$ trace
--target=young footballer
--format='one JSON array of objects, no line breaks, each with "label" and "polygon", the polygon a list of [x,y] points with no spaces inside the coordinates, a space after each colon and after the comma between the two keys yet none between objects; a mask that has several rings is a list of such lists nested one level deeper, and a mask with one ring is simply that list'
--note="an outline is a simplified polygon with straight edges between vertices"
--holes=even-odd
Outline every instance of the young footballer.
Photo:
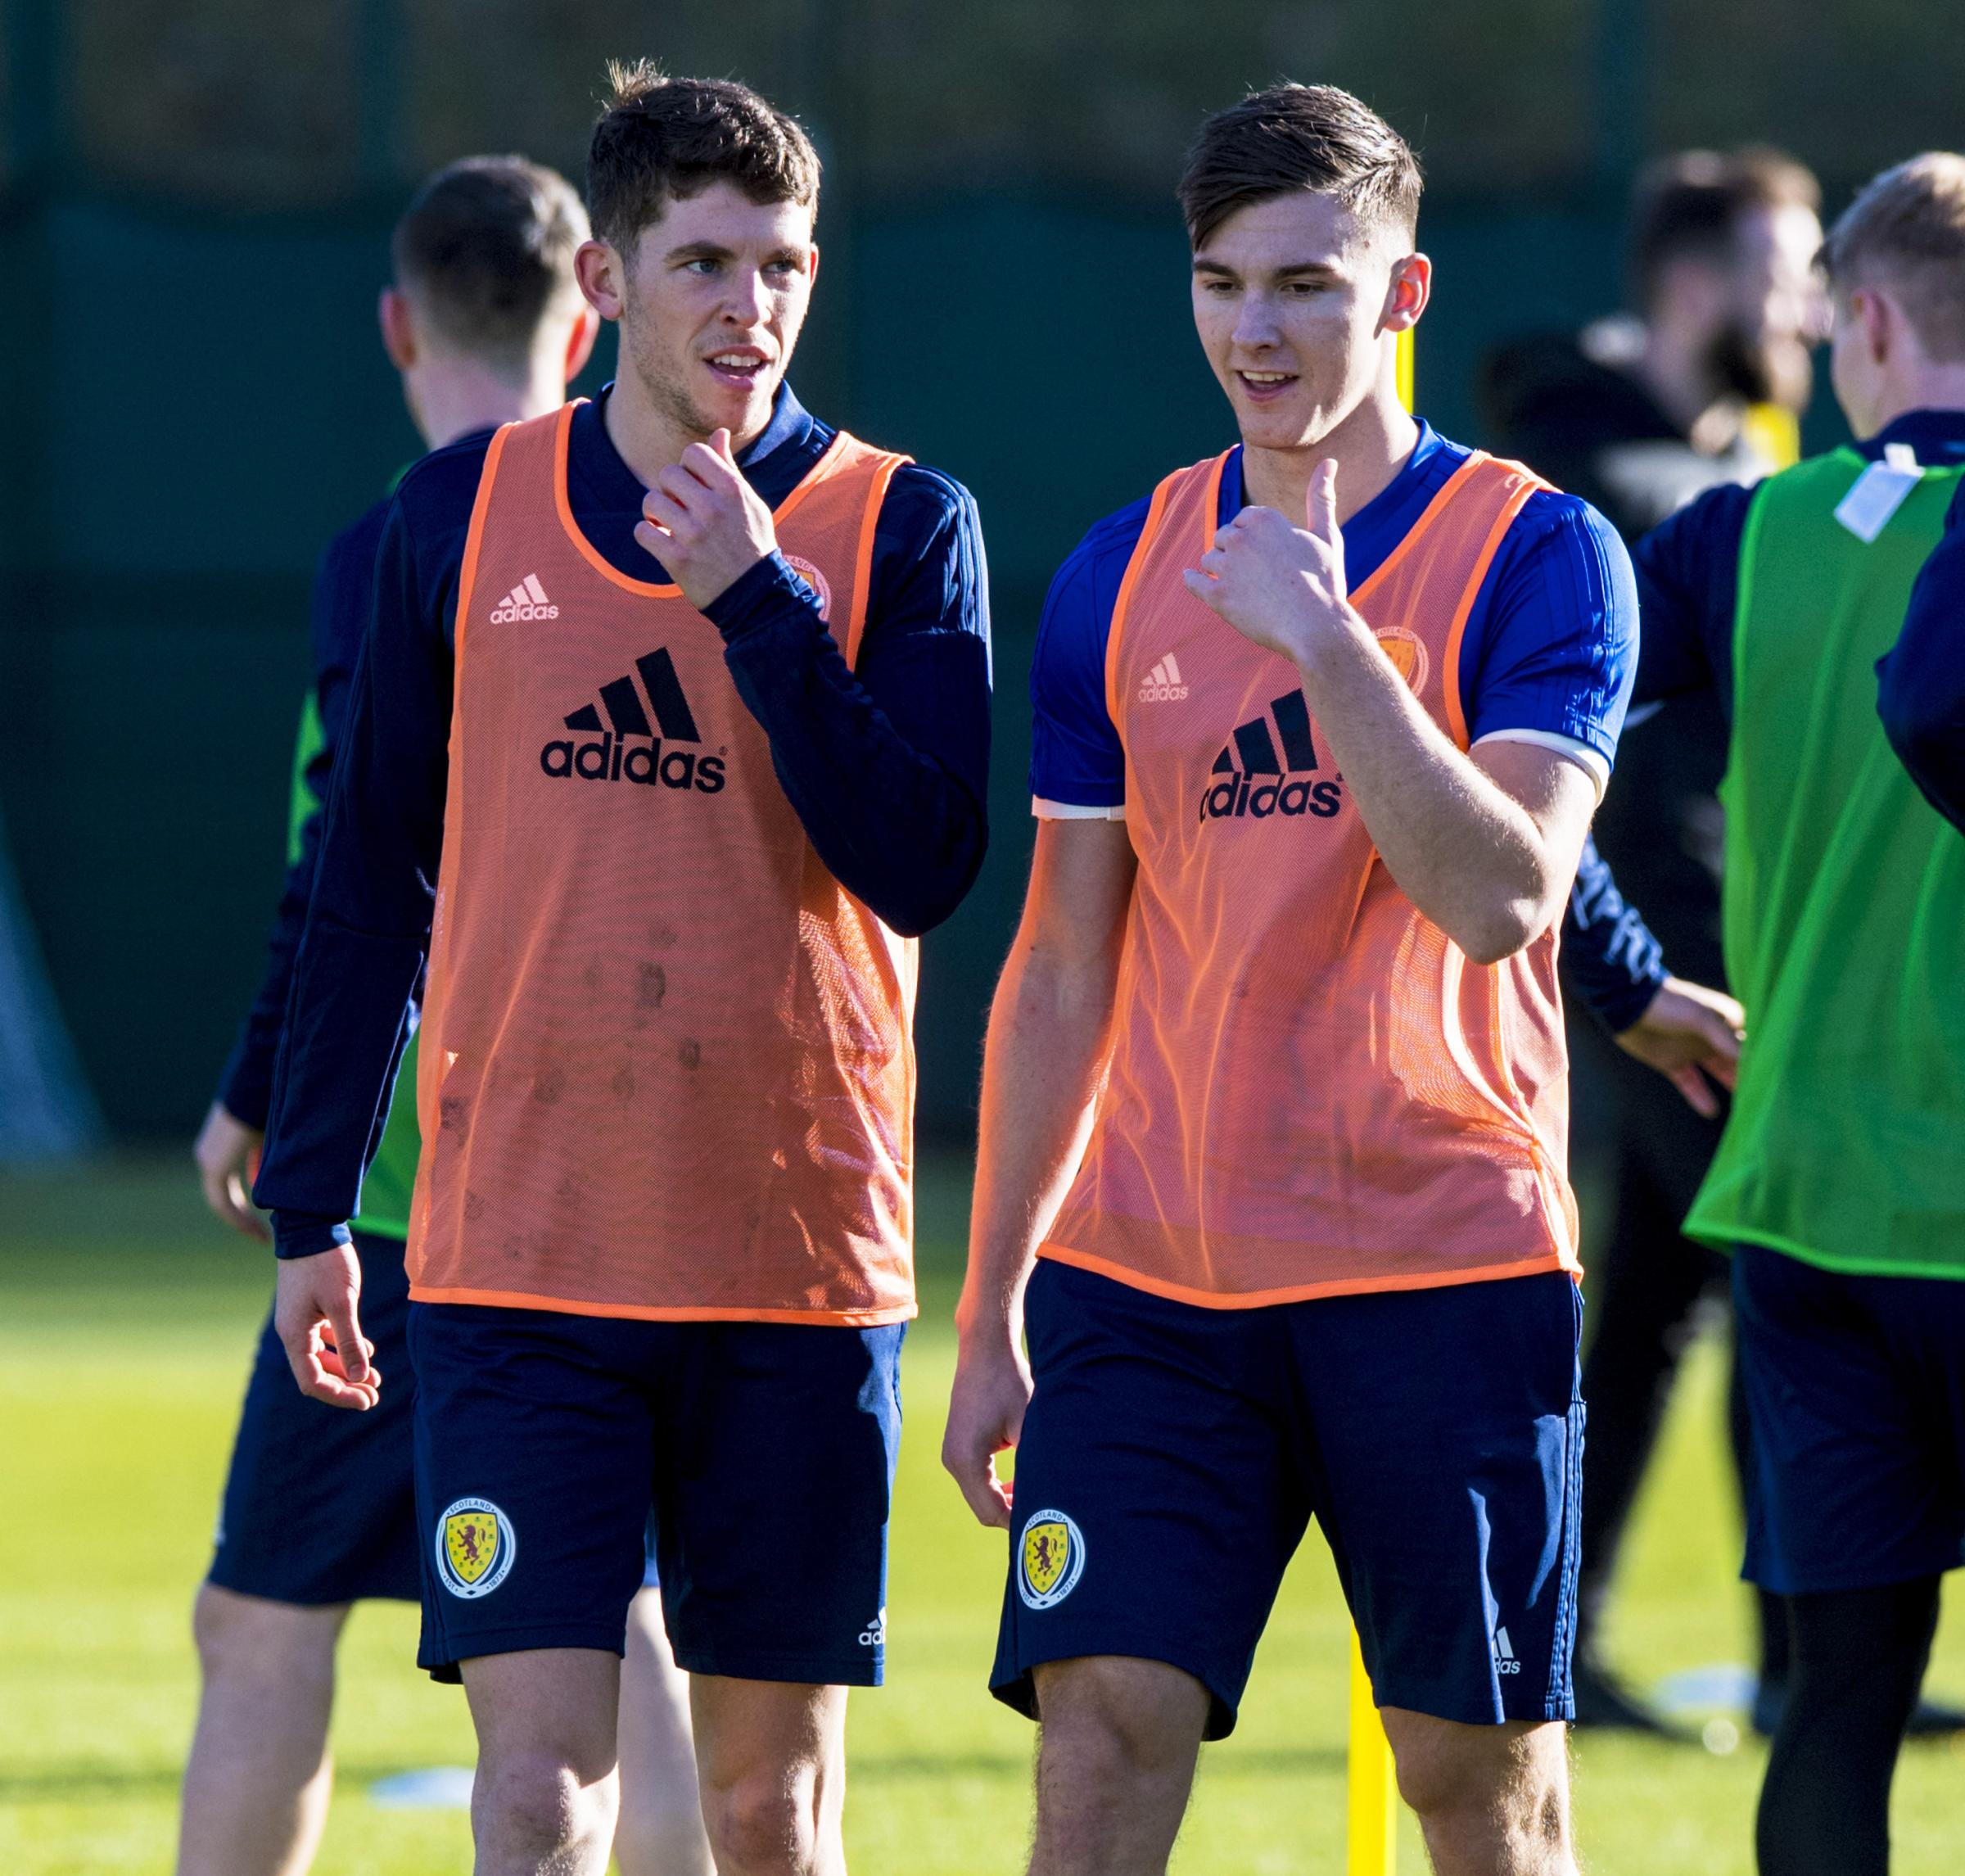
[{"label": "young footballer", "polygon": [[258,1199],[273,1209],[282,1337],[305,1390],[358,1410],[388,1398],[360,1329],[360,1268],[345,1228],[427,959],[418,1087],[424,1135],[408,1252],[426,1666],[465,1684],[481,1747],[473,1817],[480,1872],[599,1872],[612,1825],[617,1679],[651,1498],[667,1630],[691,1687],[704,1819],[721,1876],[841,1870],[845,1689],[882,1678],[886,1521],[900,1422],[897,1357],[914,1301],[910,1254],[914,939],[958,904],[982,858],[988,716],[987,603],[974,507],[955,482],[838,431],[806,412],[784,382],[813,288],[818,160],[800,127],[742,85],[666,78],[646,66],[619,72],[590,149],[581,289],[621,332],[619,377],[603,395],[431,456],[404,481],[382,527],[373,603],[289,1011]]},{"label": "young footballer", "polygon": [[[1251,97],[1204,125],[1182,179],[1197,329],[1242,439],[1092,530],[1054,583],[1033,667],[1037,845],[1027,907],[992,1013],[971,1257],[945,1458],[978,1517],[1012,1533],[995,1693],[1042,1723],[1033,1869],[1045,1876],[1164,1869],[1203,1741],[1229,1732],[1282,1571],[1313,1515],[1335,1555],[1408,1800],[1446,1876],[1571,1872],[1565,1749],[1582,1432],[1574,1214],[1565,1170],[1565,1060],[1552,934],[1615,746],[1636,640],[1629,565],[1614,531],[1588,507],[1407,417],[1396,395],[1395,342],[1425,310],[1432,270],[1413,242],[1421,178],[1405,142],[1357,100],[1333,88],[1285,85]],[[992,1455],[1017,1447],[1014,1506]]]},{"label": "young footballer", "polygon": [[[1758,1461],[1749,1492],[1746,1576],[1790,1600],[1791,1688],[1773,1745],[1757,1823],[1761,1876],[1877,1876],[1887,1868],[1889,1783],[1931,1644],[1943,1573],[1965,1561],[1965,1214],[1958,1145],[1965,1127],[1965,848],[1940,809],[1958,809],[1958,537],[1945,538],[1965,485],[1965,157],[1931,153],[1874,179],[1832,228],[1823,252],[1836,308],[1832,377],[1857,442],[1746,489],[1715,490],[1659,527],[1636,550],[1647,632],[1639,695],[1714,694],[1729,724],[1724,936],[1728,975],[1747,1012],[1737,1092],[1719,1151],[1686,1224],[1689,1236],[1733,1252],[1732,1285]],[[1881,701],[1873,667],[1887,653]]]},{"label": "young footballer", "polygon": [[[421,1588],[412,1473],[403,1247],[419,1144],[413,1105],[392,1109],[350,1230],[364,1278],[364,1329],[397,1379],[386,1403],[358,1421],[298,1395],[270,1317],[262,1336],[238,1431],[212,1566],[194,1612],[205,1687],[185,1786],[180,1865],[183,1871],[242,1876],[305,1869],[323,1825],[332,1772],[326,1747],[337,1643],[351,1601],[371,1595],[418,1600]],[[383,341],[420,432],[435,447],[557,408],[590,352],[599,323],[574,283],[573,255],[587,228],[579,197],[558,174],[513,156],[454,163],[426,183],[395,230],[393,280],[379,302]],[[372,596],[373,562],[387,504],[379,503],[335,540],[325,554],[314,592],[314,676],[296,753],[289,869],[262,983],[195,1150],[209,1202],[219,1218],[251,1237],[267,1235],[242,1184],[262,1141],[278,1036],[319,848],[321,811]],[[636,1600],[622,1724],[634,1740],[616,1848],[626,1876],[681,1876],[707,1869],[684,1701],[652,1588]]]}]

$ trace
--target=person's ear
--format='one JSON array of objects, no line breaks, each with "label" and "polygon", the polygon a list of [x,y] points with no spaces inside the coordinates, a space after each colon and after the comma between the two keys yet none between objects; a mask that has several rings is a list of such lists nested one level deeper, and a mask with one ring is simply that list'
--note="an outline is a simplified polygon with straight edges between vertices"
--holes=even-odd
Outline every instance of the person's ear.
[{"label": "person's ear", "polygon": [[608,243],[592,238],[580,245],[575,255],[575,272],[579,286],[590,306],[603,319],[612,321],[621,319],[625,305],[625,258]]},{"label": "person's ear", "polygon": [[585,368],[595,346],[601,324],[600,316],[591,305],[581,306],[570,334],[563,363],[562,382],[570,384]]},{"label": "person's ear", "polygon": [[1898,338],[1896,311],[1885,295],[1872,288],[1859,287],[1850,296],[1850,310],[1862,326],[1864,349],[1872,363],[1880,368],[1886,364]]},{"label": "person's ear", "polygon": [[1423,254],[1412,254],[1396,262],[1393,267],[1381,323],[1384,330],[1405,331],[1416,325],[1430,302],[1432,268],[1430,258]]},{"label": "person's ear", "polygon": [[406,296],[394,285],[383,287],[378,296],[377,316],[383,346],[392,366],[400,373],[409,371],[417,362],[418,348],[412,310]]}]

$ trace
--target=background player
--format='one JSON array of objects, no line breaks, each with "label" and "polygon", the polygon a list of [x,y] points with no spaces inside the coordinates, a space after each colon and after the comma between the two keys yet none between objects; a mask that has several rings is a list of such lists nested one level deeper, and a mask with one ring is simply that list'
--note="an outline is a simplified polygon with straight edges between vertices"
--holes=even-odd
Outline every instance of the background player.
[{"label": "background player", "polygon": [[[1965,1259],[1956,1145],[1965,1126],[1965,848],[1893,757],[1876,710],[1871,667],[1898,639],[1965,474],[1965,157],[1930,154],[1876,178],[1836,223],[1823,250],[1836,302],[1833,384],[1859,445],[1803,463],[1755,489],[1712,490],[1645,538],[1637,556],[1647,631],[1639,694],[1714,694],[1730,722],[1725,934],[1729,974],[1747,1011],[1748,1037],[1733,1113],[1686,1228],[1704,1243],[1734,1249],[1733,1286],[1757,1458],[1749,1504],[1746,1575],[1791,1600],[1791,1686],[1768,1762],[1757,1830],[1762,1876],[1872,1876],[1887,1868],[1889,1783],[1931,1644],[1942,1572],[1965,1561]],[[1920,599],[1949,597],[1942,566]],[[1921,608],[1909,661],[1931,626]]]},{"label": "background player", "polygon": [[621,328],[621,375],[602,399],[434,454],[404,479],[383,528],[372,621],[297,971],[260,1198],[273,1207],[283,1333],[296,1376],[321,1399],[373,1408],[381,1386],[362,1348],[346,1217],[429,947],[419,1105],[427,1136],[409,1254],[427,1666],[465,1682],[481,1745],[473,1824],[481,1871],[599,1870],[612,1826],[617,1658],[653,1495],[668,1630],[689,1672],[705,1819],[722,1876],[841,1869],[845,1688],[882,1676],[886,1519],[898,1431],[897,1350],[910,1314],[911,943],[959,903],[983,856],[988,715],[987,598],[973,504],[949,479],[858,443],[807,414],[783,382],[812,289],[818,160],[800,127],[741,85],[665,78],[648,67],[619,72],[589,155],[590,242],[576,260],[587,300]]},{"label": "background player", "polygon": [[[1821,239],[1819,188],[1810,171],[1778,151],[1683,151],[1640,175],[1631,206],[1628,266],[1638,317],[1509,343],[1485,363],[1480,391],[1492,445],[1594,504],[1631,543],[1700,492],[1723,483],[1750,483],[1779,466],[1749,420],[1757,409],[1796,419],[1812,391],[1811,348],[1824,333],[1824,305],[1814,264]],[[1595,1236],[1583,1390],[1591,1405],[1574,1680],[1577,1724],[1664,1729],[1599,1659],[1596,1640],[1620,1546],[1703,1294],[1724,1286],[1725,1263],[1678,1230],[1719,1140],[1722,1106],[1696,1074],[1680,1084],[1692,1109],[1641,1067],[1647,1012],[1663,991],[1657,948],[1615,929],[1627,911],[1587,850],[1563,953],[1564,981],[1623,1045],[1613,1049],[1594,1023],[1570,1024],[1576,1104],[1574,1163],[1586,1208],[1601,1193],[1607,1227]],[[1618,854],[1617,881],[1642,911],[1675,970],[1702,986],[1725,983],[1719,932],[1723,818],[1715,795],[1725,761],[1726,726],[1713,700],[1701,698],[1629,725],[1619,752],[1620,782],[1597,816],[1597,837]],[[1773,1598],[1762,1594],[1755,1723],[1771,1731],[1786,1676],[1786,1621]],[[1735,1378],[1728,1426],[1741,1480],[1750,1464],[1744,1397]],[[1715,1017],[1737,1022],[1737,1005],[1723,998]],[[1606,939],[1615,946],[1607,969],[1592,961]]]},{"label": "background player", "polygon": [[[194,1612],[205,1687],[184,1789],[180,1864],[187,1876],[300,1871],[309,1866],[324,1821],[332,1777],[328,1742],[337,1643],[351,1602],[371,1595],[417,1601],[421,1589],[409,1430],[414,1386],[404,1342],[408,1300],[402,1254],[419,1142],[413,1102],[394,1103],[352,1228],[364,1277],[364,1327],[393,1382],[386,1402],[359,1419],[298,1395],[270,1314],[260,1344],[228,1480],[216,1551]],[[557,408],[592,350],[599,322],[577,292],[571,264],[587,222],[576,194],[557,173],[516,157],[467,158],[431,178],[395,228],[393,281],[379,301],[382,339],[420,432],[434,448]],[[319,848],[321,811],[373,594],[373,568],[387,504],[378,504],[334,540],[324,557],[314,592],[314,677],[296,755],[288,871],[262,983],[195,1150],[209,1203],[221,1218],[251,1237],[268,1235],[243,1187],[262,1140],[279,1033]],[[633,1742],[617,1847],[626,1876],[679,1876],[707,1869],[680,1679],[670,1661],[653,1589],[636,1598],[622,1725]]]},{"label": "background player", "polygon": [[[1054,584],[1033,667],[1037,845],[1026,912],[992,1012],[971,1256],[945,1458],[978,1517],[1014,1533],[995,1691],[1041,1722],[1036,1872],[1163,1869],[1203,1740],[1228,1731],[1283,1567],[1313,1513],[1331,1543],[1398,1760],[1400,1783],[1443,1872],[1570,1871],[1565,1718],[1581,1437],[1572,1213],[1563,1176],[1563,1056],[1552,934],[1615,748],[1636,632],[1628,563],[1615,531],[1583,504],[1442,439],[1398,405],[1395,342],[1425,310],[1432,269],[1413,248],[1420,175],[1404,142],[1356,99],[1333,88],[1279,86],[1204,124],[1182,178],[1197,327],[1243,441],[1092,530]],[[992,1454],[1017,1446],[1014,1521]]]}]

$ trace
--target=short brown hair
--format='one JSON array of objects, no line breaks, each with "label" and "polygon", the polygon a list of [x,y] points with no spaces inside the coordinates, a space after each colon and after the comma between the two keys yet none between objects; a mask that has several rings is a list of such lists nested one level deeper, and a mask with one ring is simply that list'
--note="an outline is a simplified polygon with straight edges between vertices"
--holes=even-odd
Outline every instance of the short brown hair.
[{"label": "short brown hair", "polygon": [[1189,151],[1177,192],[1192,246],[1198,250],[1237,210],[1300,191],[1331,195],[1362,223],[1393,226],[1409,239],[1415,232],[1422,182],[1418,160],[1403,138],[1357,97],[1335,86],[1281,84],[1254,93],[1205,120]]},{"label": "short brown hair", "polygon": [[748,87],[732,81],[667,77],[650,61],[609,66],[612,94],[593,130],[587,165],[587,202],[596,235],[619,248],[630,247],[642,230],[659,219],[670,201],[689,198],[720,179],[731,183],[753,202],[816,205],[820,179],[820,159],[802,126]]},{"label": "short brown hair", "polygon": [[466,157],[438,171],[422,186],[393,231],[392,257],[397,285],[413,299],[442,338],[458,348],[511,368],[523,368],[540,323],[554,307],[578,296],[572,257],[587,233],[585,211],[571,185],[557,172],[516,155]]},{"label": "short brown hair", "polygon": [[1823,250],[1823,261],[1832,282],[1845,291],[1868,279],[1887,285],[1896,296],[1927,353],[1938,362],[1965,359],[1965,156],[1947,152],[1927,152],[1886,170],[1866,184],[1832,228]]},{"label": "short brown hair", "polygon": [[1819,185],[1811,170],[1787,154],[1768,146],[1748,146],[1730,151],[1686,151],[1661,159],[1641,171],[1633,194],[1629,258],[1632,283],[1640,308],[1651,307],[1669,264],[1687,256],[1723,264],[1732,259],[1740,222],[1752,211],[1797,206],[1819,215],[1822,200]]}]

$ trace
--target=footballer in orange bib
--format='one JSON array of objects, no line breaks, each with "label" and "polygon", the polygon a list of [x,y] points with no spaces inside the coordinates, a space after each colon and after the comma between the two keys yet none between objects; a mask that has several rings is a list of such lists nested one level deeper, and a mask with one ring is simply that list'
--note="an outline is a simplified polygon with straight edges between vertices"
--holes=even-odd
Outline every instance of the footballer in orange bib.
[{"label": "footballer in orange bib", "polygon": [[283,1340],[305,1389],[353,1408],[395,1383],[367,1361],[344,1224],[422,990],[417,1096],[423,1139],[407,1250],[426,1667],[464,1683],[481,1726],[477,1842],[485,1867],[601,1872],[612,1830],[615,1683],[650,1526],[675,1661],[689,1673],[704,1822],[719,1868],[744,1868],[760,1830],[839,1869],[846,1688],[883,1678],[887,1525],[899,1431],[898,1351],[910,1316],[915,940],[960,902],[986,847],[988,671],[987,593],[974,504],[951,479],[820,422],[784,382],[815,279],[818,160],[799,125],[740,84],[669,78],[647,66],[619,71],[589,153],[590,241],[576,256],[580,290],[621,331],[619,377],[600,395],[426,459],[402,483],[382,530],[370,619],[292,996],[259,1198],[273,1209]]},{"label": "footballer in orange bib", "polygon": [[[1440,1868],[1511,1872],[1514,1839],[1550,1844],[1549,1872],[1570,1870],[1564,1752],[1582,1442],[1574,1208],[1566,1179],[1566,1056],[1556,981],[1556,923],[1614,754],[1636,649],[1633,578],[1620,542],[1587,505],[1407,416],[1396,394],[1396,343],[1425,309],[1432,269],[1414,246],[1419,174],[1405,144],[1358,101],[1329,87],[1277,86],[1208,121],[1183,179],[1196,325],[1242,438],[1091,531],[1053,583],[1033,660],[1035,857],[1025,915],[992,1012],[971,1254],[945,1456],[976,1513],[1012,1537],[993,1691],[1042,1723],[1034,1872],[1165,1866],[1201,1740],[1230,1730],[1281,1574],[1312,1517],[1329,1539],[1403,1777]],[[1016,1448],[1014,1496],[992,1458]]]}]

